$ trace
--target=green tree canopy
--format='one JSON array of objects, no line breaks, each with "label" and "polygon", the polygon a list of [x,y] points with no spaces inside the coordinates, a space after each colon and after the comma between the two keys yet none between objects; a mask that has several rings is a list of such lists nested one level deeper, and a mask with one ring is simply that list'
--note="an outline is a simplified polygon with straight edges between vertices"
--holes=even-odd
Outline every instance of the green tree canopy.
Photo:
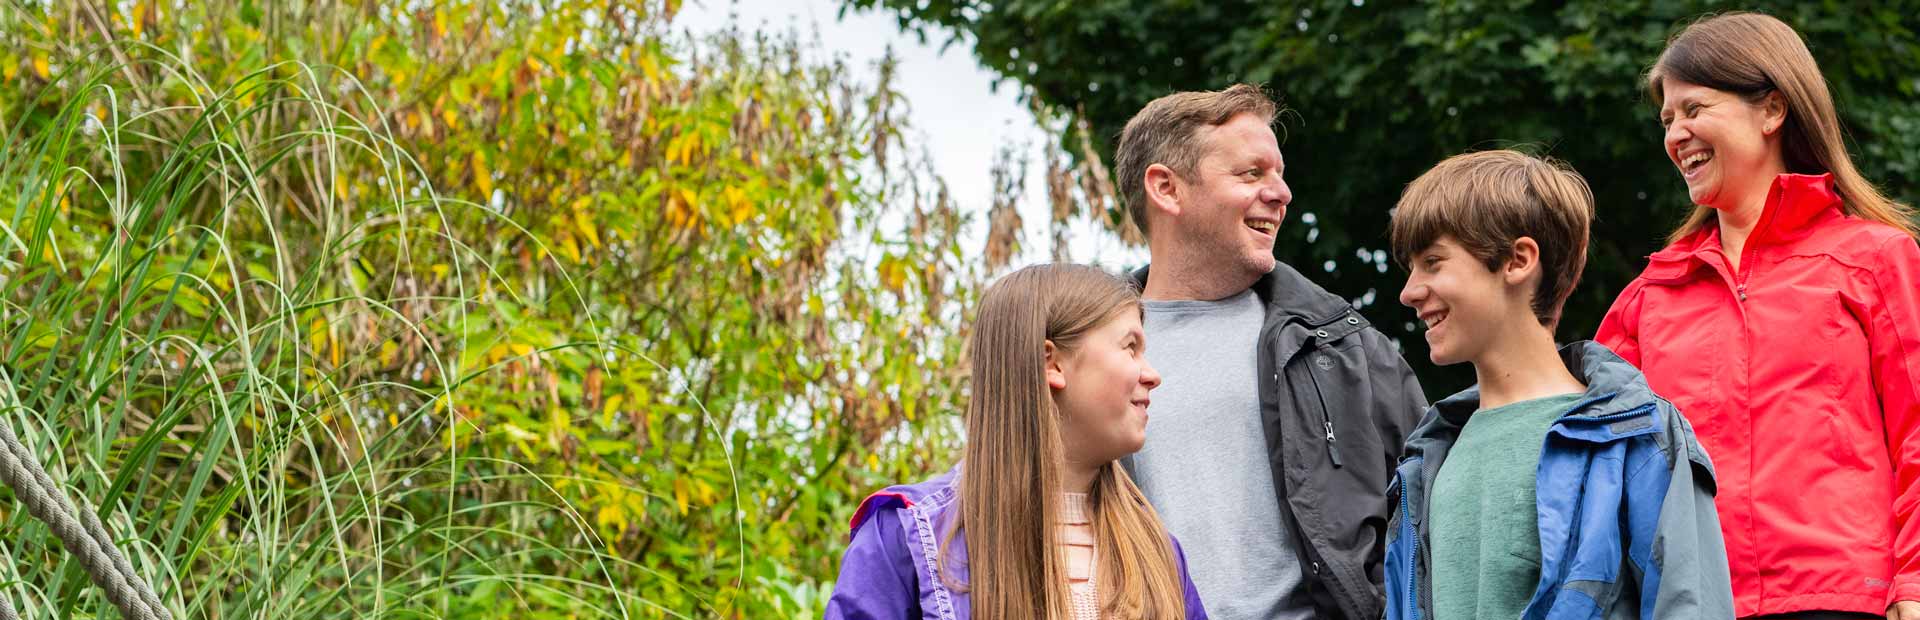
[{"label": "green tree canopy", "polygon": [[1572,163],[1595,189],[1597,215],[1586,279],[1569,302],[1560,338],[1589,338],[1611,301],[1690,208],[1684,188],[1660,148],[1661,132],[1640,78],[1671,34],[1702,13],[1746,8],[1774,14],[1800,30],[1832,86],[1857,164],[1894,197],[1912,204],[1920,195],[1920,3],[1680,2],[1576,0],[1564,3],[1464,0],[1410,3],[1357,0],[1272,2],[1164,0],[847,0],[847,7],[894,9],[907,27],[949,26],[991,69],[1025,87],[1044,104],[1073,112],[1090,127],[1094,148],[1108,160],[1120,127],[1147,101],[1174,90],[1219,89],[1235,81],[1262,83],[1293,111],[1284,118],[1283,148],[1296,198],[1275,253],[1358,305],[1375,324],[1398,338],[1435,398],[1471,382],[1470,370],[1432,368],[1412,314],[1394,302],[1404,279],[1384,252],[1388,211],[1406,184],[1441,158],[1469,150],[1521,145]]},{"label": "green tree canopy", "polygon": [[[88,500],[178,618],[818,618],[854,504],[885,481],[917,478],[950,464],[963,392],[965,321],[983,270],[958,247],[964,218],[905,141],[889,66],[851,68],[787,37],[729,33],[696,41],[672,34],[677,0],[433,0],[403,3],[278,1],[160,2],[0,4],[0,375],[0,413],[73,495]],[[30,619],[99,616],[107,605],[51,535],[0,489],[0,592]]]}]

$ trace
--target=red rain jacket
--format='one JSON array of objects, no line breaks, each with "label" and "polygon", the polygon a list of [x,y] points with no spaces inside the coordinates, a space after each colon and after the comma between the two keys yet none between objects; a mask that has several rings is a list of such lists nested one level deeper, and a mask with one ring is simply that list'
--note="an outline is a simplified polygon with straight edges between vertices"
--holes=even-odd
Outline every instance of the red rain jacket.
[{"label": "red rain jacket", "polygon": [[1692,423],[1718,474],[1717,505],[1726,544],[1738,616],[1819,609],[1880,614],[1894,600],[1920,600],[1920,523],[1914,519],[1920,498],[1920,250],[1913,238],[1891,226],[1844,215],[1830,175],[1783,174],[1776,179],[1736,271],[1727,260],[1713,225],[1651,256],[1649,266],[1617,297],[1595,338],[1644,370],[1653,390],[1671,400]]}]

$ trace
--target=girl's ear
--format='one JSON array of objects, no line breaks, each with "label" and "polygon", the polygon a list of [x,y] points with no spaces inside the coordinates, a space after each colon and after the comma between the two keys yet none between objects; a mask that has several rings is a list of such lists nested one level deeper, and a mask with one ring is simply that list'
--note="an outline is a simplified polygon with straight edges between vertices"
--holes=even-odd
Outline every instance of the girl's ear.
[{"label": "girl's ear", "polygon": [[1047,383],[1052,390],[1063,390],[1066,386],[1066,376],[1061,364],[1061,352],[1050,339],[1044,342],[1045,360],[1045,372]]}]

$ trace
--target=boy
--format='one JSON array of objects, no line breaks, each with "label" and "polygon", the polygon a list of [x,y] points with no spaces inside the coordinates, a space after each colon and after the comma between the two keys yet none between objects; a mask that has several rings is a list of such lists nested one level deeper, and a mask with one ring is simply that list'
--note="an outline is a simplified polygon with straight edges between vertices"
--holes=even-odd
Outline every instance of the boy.
[{"label": "boy", "polygon": [[1687,423],[1672,405],[1649,390],[1640,372],[1597,343],[1577,342],[1555,349],[1554,326],[1584,267],[1593,200],[1585,181],[1567,166],[1505,149],[1449,157],[1407,187],[1391,222],[1391,242],[1396,259],[1411,272],[1399,299],[1424,321],[1434,364],[1473,363],[1478,385],[1433,405],[1412,435],[1388,494],[1397,512],[1389,526],[1386,564],[1388,619],[1639,618],[1732,618],[1728,568],[1713,500],[1712,468]]}]

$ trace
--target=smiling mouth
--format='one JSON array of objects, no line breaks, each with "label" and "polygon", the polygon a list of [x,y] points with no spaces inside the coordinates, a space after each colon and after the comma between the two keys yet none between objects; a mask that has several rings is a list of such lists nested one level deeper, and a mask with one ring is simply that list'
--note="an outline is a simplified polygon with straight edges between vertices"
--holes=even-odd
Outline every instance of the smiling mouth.
[{"label": "smiling mouth", "polygon": [[1270,236],[1274,235],[1277,230],[1277,223],[1269,220],[1247,219],[1244,222],[1247,227],[1262,234]]},{"label": "smiling mouth", "polygon": [[1699,151],[1687,156],[1683,158],[1680,164],[1680,168],[1684,176],[1691,178],[1696,175],[1703,168],[1705,164],[1713,159],[1713,155],[1712,151]]},{"label": "smiling mouth", "polygon": [[1421,315],[1421,319],[1425,324],[1428,331],[1432,330],[1446,320],[1448,316],[1448,312],[1444,311],[1439,311]]}]

